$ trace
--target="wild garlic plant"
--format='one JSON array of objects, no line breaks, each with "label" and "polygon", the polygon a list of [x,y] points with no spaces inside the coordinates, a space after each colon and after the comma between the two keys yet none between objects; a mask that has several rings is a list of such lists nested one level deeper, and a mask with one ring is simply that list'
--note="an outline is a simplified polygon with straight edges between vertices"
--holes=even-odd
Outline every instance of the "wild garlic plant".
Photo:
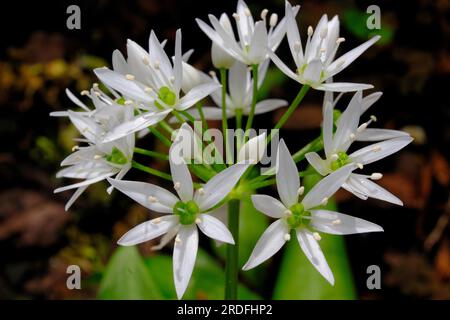
[{"label": "wild garlic plant", "polygon": [[[80,110],[57,111],[51,115],[68,117],[81,134],[73,151],[61,164],[64,168],[56,176],[82,180],[54,191],[59,192],[71,189],[75,191],[66,206],[66,211],[90,185],[105,180],[110,184],[109,193],[116,189],[141,205],[161,215],[151,220],[138,225],[123,235],[118,244],[124,246],[136,245],[162,236],[159,245],[153,247],[159,250],[174,239],[173,256],[173,275],[177,296],[181,299],[188,285],[195,263],[198,245],[198,230],[213,239],[227,243],[225,299],[237,299],[239,202],[250,195],[255,208],[275,220],[262,235],[242,270],[252,269],[272,256],[294,236],[306,256],[325,279],[334,284],[333,274],[319,245],[320,233],[343,234],[383,231],[382,226],[338,212],[326,210],[324,206],[337,190],[344,188],[362,200],[374,198],[402,205],[399,199],[372,181],[382,179],[382,173],[368,171],[370,164],[398,151],[413,140],[406,132],[368,127],[377,120],[375,116],[366,117],[365,113],[382,93],[363,94],[362,90],[371,89],[372,85],[333,81],[333,77],[342,71],[378,40],[377,36],[336,58],[345,39],[339,36],[339,18],[323,16],[315,28],[308,27],[304,46],[296,20],[301,14],[299,7],[286,2],[283,19],[265,9],[255,17],[243,0],[238,0],[236,12],[230,17],[225,13],[218,18],[209,14],[209,24],[199,19],[195,20],[211,42],[211,59],[218,72],[203,73],[188,62],[192,50],[182,54],[182,30],[176,31],[174,57],[166,54],[166,41],[160,42],[152,30],[147,50],[128,39],[126,59],[117,49],[112,55],[112,70],[105,67],[94,70],[101,83],[81,93],[93,108],[67,90],[67,95]],[[324,92],[322,134],[292,155],[282,139],[277,143],[274,137],[298,107],[310,88]],[[258,92],[271,62],[290,78],[299,83],[299,91],[291,103],[281,99],[259,100]],[[252,136],[254,116],[288,106],[271,131]],[[141,181],[122,180],[132,168],[160,178],[172,186],[174,190]],[[307,191],[300,181],[299,162],[304,169],[308,164],[323,178],[311,189]],[[146,139],[150,133],[168,148],[168,154],[136,147],[141,139]],[[135,153],[169,163],[170,173],[146,166],[134,160]],[[290,69],[275,51],[286,37],[295,67]],[[274,146],[274,165],[263,173],[257,168],[269,145]],[[343,112],[334,109],[344,92],[354,92],[350,102]],[[217,131],[208,130],[208,120],[221,120],[221,139],[217,139]],[[260,189],[276,184],[279,199],[260,193]],[[227,226],[214,215],[214,211],[222,207],[228,210]],[[371,143],[355,151],[349,151],[354,141]],[[232,136],[228,124],[234,117],[236,134]],[[367,122],[360,123],[360,118],[368,118]],[[341,93],[334,99],[333,92]]]}]

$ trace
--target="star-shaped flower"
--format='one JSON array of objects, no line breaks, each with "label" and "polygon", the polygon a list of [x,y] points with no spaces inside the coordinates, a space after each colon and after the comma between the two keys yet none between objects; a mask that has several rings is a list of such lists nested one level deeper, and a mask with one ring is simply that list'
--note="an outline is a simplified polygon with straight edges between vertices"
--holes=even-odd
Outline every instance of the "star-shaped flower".
[{"label": "star-shaped flower", "polygon": [[291,240],[291,230],[295,234],[301,248],[306,256],[323,277],[333,285],[334,278],[318,243],[321,235],[316,231],[338,235],[383,231],[380,226],[364,220],[333,211],[320,209],[336,191],[340,188],[354,168],[354,165],[347,165],[324,178],[318,183],[299,202],[299,198],[304,192],[304,187],[300,187],[300,181],[296,165],[282,139],[278,149],[277,160],[277,170],[276,179],[278,192],[281,200],[265,195],[252,195],[252,202],[256,209],[277,220],[270,225],[258,241],[249,259],[242,269],[247,270],[255,267],[268,259],[281,249],[285,242]]}]

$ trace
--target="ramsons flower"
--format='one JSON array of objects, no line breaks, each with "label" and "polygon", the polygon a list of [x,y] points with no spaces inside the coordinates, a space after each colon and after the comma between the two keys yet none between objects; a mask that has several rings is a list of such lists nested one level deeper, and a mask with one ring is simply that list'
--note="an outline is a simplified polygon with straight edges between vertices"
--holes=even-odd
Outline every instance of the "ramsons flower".
[{"label": "ramsons flower", "polygon": [[[230,21],[226,14],[222,14],[219,21],[214,15],[208,15],[212,27],[207,24],[200,19],[196,19],[199,26],[206,35],[221,49],[237,60],[247,65],[260,64],[267,59],[268,49],[273,51],[277,49],[286,33],[286,21],[284,17],[278,24],[278,14],[272,13],[269,19],[269,30],[267,30],[267,21],[268,10],[264,9],[261,13],[261,20],[255,22],[251,12],[246,4],[243,0],[238,0],[237,9],[233,16],[236,22],[236,26],[238,35],[237,40]],[[292,15],[295,16],[299,9],[299,5],[292,9]]]},{"label": "ramsons flower", "polygon": [[[114,71],[106,68],[99,68],[94,70],[97,76],[107,85],[123,95],[126,103],[135,104],[137,109],[144,111],[125,125],[129,130],[105,137],[105,141],[110,141],[140,130],[143,125],[157,117],[163,117],[173,110],[186,110],[221,86],[214,82],[204,83],[194,87],[181,95],[183,76],[183,58],[181,52],[181,31],[177,29],[175,44],[175,55],[172,63],[155,34],[151,31],[149,42],[149,53],[135,43],[129,40],[127,45],[128,59],[125,64],[125,59],[118,54],[113,57],[114,65]],[[122,74],[127,71],[135,74],[128,73]]]},{"label": "ramsons flower", "polygon": [[[86,142],[88,146],[75,146],[72,154],[62,161],[61,166],[67,167],[57,173],[58,178],[63,178],[83,179],[84,181],[59,188],[54,191],[56,193],[72,189],[77,189],[65,206],[66,211],[84,191],[88,186],[112,176],[116,176],[116,179],[120,179],[128,172],[131,167],[131,162],[135,143],[135,139],[134,135],[130,135],[106,144],[102,141],[105,135],[133,117],[133,108],[130,106],[123,106],[114,102],[98,90],[92,89],[90,94],[85,93],[90,96],[96,108],[92,111],[80,101],[72,93],[68,96],[86,111],[81,112],[67,111],[55,115],[66,115],[78,130],[84,137],[84,139],[79,139],[80,142]],[[107,190],[111,192],[112,188]]]},{"label": "ramsons flower", "polygon": [[[250,113],[253,94],[252,85],[253,87],[253,81],[250,71],[246,65],[238,61],[236,61],[229,71],[228,83],[229,91],[226,95],[226,109],[228,118],[234,117],[238,111],[243,115],[247,115]],[[217,107],[207,106],[202,108],[205,118],[209,120],[218,120],[222,119],[222,99],[221,92],[217,91],[210,95]],[[261,114],[275,110],[284,107],[288,104],[287,101],[280,99],[266,99],[258,102],[255,107],[255,114]],[[258,77],[258,89],[262,84],[266,74],[269,60],[259,66]],[[195,108],[188,111],[196,119],[200,118],[199,112]],[[218,84],[219,82],[215,76],[214,79]]]},{"label": "ramsons flower", "polygon": [[198,246],[198,228],[209,237],[227,243],[234,244],[233,237],[225,225],[217,219],[206,213],[223,200],[231,191],[248,167],[248,164],[238,163],[217,174],[202,187],[194,191],[193,182],[187,166],[182,157],[176,152],[171,151],[169,160],[174,187],[179,197],[158,186],[147,183],[131,181],[120,181],[113,179],[107,179],[113,186],[140,204],[153,211],[170,214],[143,223],[129,230],[117,243],[124,246],[136,245],[163,235],[160,244],[154,248],[159,249],[165,245],[175,236],[175,241],[173,253],[173,270],[175,286],[178,298],[181,299],[188,285],[192,273],[196,258]]},{"label": "ramsons flower", "polygon": [[[336,131],[333,134],[333,103],[326,102],[323,125],[323,133],[324,149],[326,158],[322,159],[317,153],[313,152],[306,154],[306,159],[321,175],[325,176],[349,164],[353,164],[357,166],[361,169],[366,165],[379,160],[392,154],[398,151],[410,143],[413,139],[405,132],[394,130],[368,128],[368,125],[376,119],[373,115],[368,122],[359,125],[360,116],[371,104],[370,102],[374,100],[374,96],[367,96],[365,101],[362,97],[362,92],[356,92],[352,98],[347,108],[338,119]],[[386,190],[370,180],[382,179],[382,173],[373,173],[370,175],[364,175],[352,173],[343,185],[345,189],[362,199],[374,198],[400,205],[402,205],[402,201]],[[355,140],[364,141],[382,141],[370,145],[349,154],[348,149]]]},{"label": "ramsons flower", "polygon": [[341,82],[331,82],[325,83],[326,80],[330,79],[347,67],[366,50],[381,38],[378,35],[336,59],[335,57],[340,44],[346,40],[339,36],[339,20],[337,16],[329,21],[327,15],[323,15],[314,31],[311,25],[308,29],[308,36],[304,51],[295,17],[292,11],[291,5],[286,0],[286,16],[287,36],[291,53],[295,64],[296,68],[293,72],[275,53],[269,51],[269,55],[278,68],[288,76],[299,83],[310,86],[318,90],[344,92],[362,90],[372,88],[372,85]]},{"label": "ramsons flower", "polygon": [[351,164],[343,167],[323,179],[318,183],[299,201],[299,197],[304,194],[304,187],[301,187],[297,168],[283,140],[281,140],[278,150],[277,159],[277,170],[276,179],[278,192],[281,200],[265,195],[252,195],[252,202],[256,209],[277,220],[270,225],[258,241],[249,259],[242,269],[247,270],[255,267],[268,259],[281,249],[285,242],[291,240],[291,234],[295,234],[301,248],[308,259],[324,278],[333,285],[334,278],[318,242],[320,238],[319,232],[339,235],[383,231],[380,226],[364,220],[333,211],[320,209],[336,191],[340,188],[354,168]]}]

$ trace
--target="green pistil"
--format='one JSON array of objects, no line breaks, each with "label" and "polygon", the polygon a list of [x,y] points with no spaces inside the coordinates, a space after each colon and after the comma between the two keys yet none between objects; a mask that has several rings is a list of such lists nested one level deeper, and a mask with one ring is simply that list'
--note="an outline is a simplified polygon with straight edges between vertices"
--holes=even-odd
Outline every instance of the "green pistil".
[{"label": "green pistil", "polygon": [[199,208],[197,204],[192,200],[186,202],[178,201],[173,208],[173,212],[174,214],[179,216],[179,222],[183,225],[190,225],[194,223],[196,219],[199,212]]},{"label": "green pistil", "polygon": [[125,105],[125,103],[126,99],[123,97],[119,97],[121,98],[116,99],[116,103],[120,105]]},{"label": "green pistil", "polygon": [[348,155],[344,152],[338,152],[337,155],[338,155],[338,159],[332,162],[331,163],[330,168],[334,171],[344,166],[349,163],[349,159]]},{"label": "green pistil", "polygon": [[118,165],[123,165],[127,163],[128,161],[128,160],[124,153],[116,147],[114,146],[112,150],[111,154],[107,155],[106,158],[107,161]]},{"label": "green pistil", "polygon": [[[163,101],[166,105],[173,106],[176,102],[176,94],[170,90],[170,88],[164,86],[160,88],[158,94],[158,98]],[[163,107],[157,102],[155,102],[158,108],[163,109]]]},{"label": "green pistil", "polygon": [[294,205],[289,209],[291,213],[289,217],[287,218],[287,222],[291,229],[293,229],[297,228],[301,226],[307,226],[309,222],[309,217],[311,216],[310,212],[305,210],[303,205],[300,203],[298,203]]}]

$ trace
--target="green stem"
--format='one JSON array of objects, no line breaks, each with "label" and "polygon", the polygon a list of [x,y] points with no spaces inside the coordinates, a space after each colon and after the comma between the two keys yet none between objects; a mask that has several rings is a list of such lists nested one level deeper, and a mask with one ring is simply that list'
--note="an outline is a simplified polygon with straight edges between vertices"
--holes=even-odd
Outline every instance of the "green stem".
[{"label": "green stem", "polygon": [[243,117],[242,111],[241,109],[237,109],[235,110],[236,122],[236,134],[237,132],[236,141],[236,147],[237,153],[238,153],[241,147],[242,141],[242,137],[241,133],[242,127],[242,115]]},{"label": "green stem", "polygon": [[133,160],[132,163],[132,167],[134,168],[153,175],[164,179],[170,181],[172,181],[171,175],[168,174],[160,171],[156,169],[143,165]]},{"label": "green stem", "polygon": [[239,261],[238,257],[239,231],[239,219],[240,201],[235,199],[229,201],[228,206],[228,227],[233,236],[234,241],[235,245],[228,244],[227,247],[226,273],[225,294],[225,300],[236,300],[237,298],[238,273],[239,267],[238,263]]},{"label": "green stem", "polygon": [[[304,97],[308,91],[310,87],[309,85],[303,85],[302,87],[293,101],[287,110],[276,124],[274,129],[277,130],[283,127],[283,126],[292,114],[297,108]],[[267,143],[271,141],[276,132],[272,131],[270,135],[268,137]]]},{"label": "green stem", "polygon": [[159,130],[152,126],[148,127],[148,128],[151,132],[154,135],[165,145],[168,147],[172,146],[171,145],[171,141],[159,131]]},{"label": "green stem", "polygon": [[200,117],[202,123],[203,131],[207,131],[208,129],[208,124],[205,117],[202,106],[199,102],[198,104],[197,102],[196,107],[199,113]]},{"label": "green stem", "polygon": [[231,159],[231,153],[228,138],[228,125],[227,118],[226,99],[227,85],[226,72],[227,72],[225,68],[221,68],[220,70],[220,74],[222,89],[222,106],[221,104],[222,110],[222,129],[224,136],[224,144],[226,157],[225,158],[225,163],[227,164],[229,163],[233,163],[233,159]]},{"label": "green stem", "polygon": [[158,152],[145,149],[136,147],[135,146],[134,151],[135,153],[144,155],[152,157],[163,160],[168,160],[168,155],[164,154]]},{"label": "green stem", "polygon": [[257,100],[258,82],[258,65],[253,63],[252,68],[252,76],[253,86],[252,99],[250,112],[246,123],[244,139],[244,143],[248,136],[247,132],[251,129],[253,120],[255,113],[256,104]]},{"label": "green stem", "polygon": [[173,129],[165,120],[163,120],[159,122],[159,126],[164,129],[164,130],[170,134],[172,134],[174,130]]}]

